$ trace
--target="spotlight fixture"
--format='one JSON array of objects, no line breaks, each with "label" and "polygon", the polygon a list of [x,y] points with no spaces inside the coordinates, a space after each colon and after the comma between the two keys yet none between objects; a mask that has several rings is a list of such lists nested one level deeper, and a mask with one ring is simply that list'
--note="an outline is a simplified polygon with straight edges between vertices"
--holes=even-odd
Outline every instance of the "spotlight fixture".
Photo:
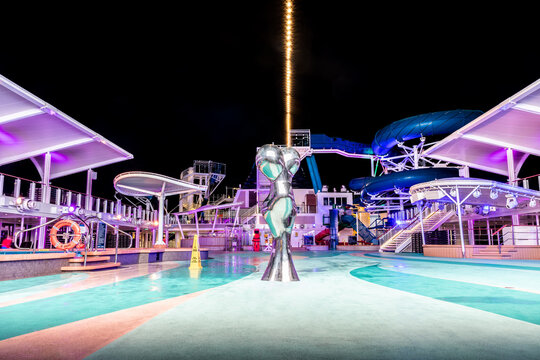
[{"label": "spotlight fixture", "polygon": [[506,201],[506,208],[509,209],[513,209],[517,207],[518,203],[517,199],[514,194],[509,194],[507,195],[506,196],[507,200]]},{"label": "spotlight fixture", "polygon": [[494,190],[491,190],[490,193],[490,197],[493,201],[494,200],[498,198],[498,191]]},{"label": "spotlight fixture", "polygon": [[24,198],[25,197],[18,197],[15,202],[16,205],[18,210],[21,211],[28,210],[32,210],[36,208],[36,204],[33,200]]},{"label": "spotlight fixture", "polygon": [[480,190],[475,190],[473,193],[473,197],[475,198],[479,198],[481,195],[481,194]]},{"label": "spotlight fixture", "polygon": [[536,199],[532,198],[531,198],[529,203],[529,207],[536,207],[537,204]]},{"label": "spotlight fixture", "polygon": [[450,194],[452,197],[456,197],[457,193],[456,189],[452,189],[450,190]]},{"label": "spotlight fixture", "polygon": [[481,210],[481,214],[485,216],[489,214],[490,212],[490,205],[483,205],[482,209]]}]

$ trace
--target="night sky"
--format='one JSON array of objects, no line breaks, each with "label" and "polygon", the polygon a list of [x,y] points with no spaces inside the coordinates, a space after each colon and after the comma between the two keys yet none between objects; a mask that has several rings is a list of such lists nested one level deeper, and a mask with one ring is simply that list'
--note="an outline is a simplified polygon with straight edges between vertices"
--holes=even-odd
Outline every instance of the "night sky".
[{"label": "night sky", "polygon": [[[94,184],[94,194],[112,198],[112,178],[121,172],[135,170],[150,171],[176,177],[195,160],[211,160],[227,163],[227,177],[223,185],[236,186],[245,181],[253,165],[256,147],[268,143],[284,144],[282,1],[247,1],[202,1],[182,2],[166,7],[146,2],[145,7],[105,8],[26,9],[14,12],[2,25],[2,44],[0,52],[0,73],[24,88],[133,154],[134,160],[98,168],[98,179]],[[434,8],[384,3],[366,6],[357,1],[331,1],[297,0],[295,4],[294,98],[293,127],[370,144],[377,130],[402,118],[434,111],[461,109],[489,110],[540,77],[540,56],[538,33],[526,11],[494,8],[478,10],[439,3]],[[317,159],[323,183],[338,188],[352,178],[369,175],[369,161],[321,155]],[[30,162],[0,167],[0,172],[40,179]],[[84,192],[85,177],[84,173],[64,179],[53,180],[53,184]]]}]

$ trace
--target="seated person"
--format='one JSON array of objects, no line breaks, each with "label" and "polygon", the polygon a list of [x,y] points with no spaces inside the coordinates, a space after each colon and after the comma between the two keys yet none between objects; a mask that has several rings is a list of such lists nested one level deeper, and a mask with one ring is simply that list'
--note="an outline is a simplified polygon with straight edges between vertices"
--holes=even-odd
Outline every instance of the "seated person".
[{"label": "seated person", "polygon": [[8,236],[2,240],[1,244],[1,248],[4,249],[10,249],[12,245],[12,239]]}]

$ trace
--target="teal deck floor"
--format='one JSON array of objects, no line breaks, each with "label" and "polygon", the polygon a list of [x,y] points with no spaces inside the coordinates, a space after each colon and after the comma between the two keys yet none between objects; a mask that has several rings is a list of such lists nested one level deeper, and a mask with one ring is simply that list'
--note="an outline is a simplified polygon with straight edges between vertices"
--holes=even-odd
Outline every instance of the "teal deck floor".
[{"label": "teal deck floor", "polygon": [[[178,267],[145,276],[141,276],[79,291],[4,307],[0,308],[0,317],[2,321],[0,328],[0,340],[104,314],[178,296],[184,295],[218,286],[238,279],[251,273],[255,270],[254,266],[244,264],[241,260],[235,261],[222,261],[203,260],[204,267],[198,278],[192,278],[188,268],[189,262],[185,261]],[[17,280],[26,283],[29,279]],[[52,282],[48,285],[57,285]],[[41,279],[45,281],[50,279]]]},{"label": "teal deck floor", "polygon": [[[331,258],[320,253],[295,262],[301,281],[292,283],[272,283],[260,281],[261,271],[214,289],[163,313],[93,354],[90,359],[124,358],[143,359],[158,355],[162,359],[177,358],[234,359],[326,359],[330,358],[363,359],[538,359],[540,354],[539,297],[534,291],[539,288],[537,269],[519,269],[446,263],[410,261],[401,259],[366,258],[335,252]],[[530,285],[524,290],[510,290],[500,286],[498,278],[507,272],[506,278],[519,278],[522,285]],[[435,268],[449,279],[437,279],[433,272]]]},{"label": "teal deck floor", "polygon": [[[90,359],[161,359],[192,358],[215,359],[326,359],[330,358],[363,359],[540,359],[540,262],[514,262],[472,261],[400,256],[353,256],[348,252],[295,252],[300,258],[294,261],[301,281],[288,283],[260,281],[266,262],[257,269],[248,262],[254,257],[268,256],[262,253],[225,253],[203,262],[204,269],[198,278],[191,278],[185,261],[179,267],[71,293],[0,308],[0,316],[3,320],[0,335],[2,339],[205,289],[209,290],[158,315],[89,356]],[[80,273],[67,276],[56,276],[0,283],[0,299],[5,300],[76,280]]]}]

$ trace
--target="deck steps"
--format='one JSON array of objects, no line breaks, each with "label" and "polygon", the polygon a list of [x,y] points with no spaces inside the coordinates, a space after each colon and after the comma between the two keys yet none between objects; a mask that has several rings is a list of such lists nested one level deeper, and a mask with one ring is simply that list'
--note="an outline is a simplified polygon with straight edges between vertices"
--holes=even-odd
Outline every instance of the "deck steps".
[{"label": "deck steps", "polygon": [[84,265],[76,266],[69,266],[61,267],[62,272],[63,271],[90,271],[106,269],[112,268],[116,268],[121,266],[121,263],[116,263],[108,262],[106,263],[97,264],[82,266]]},{"label": "deck steps", "polygon": [[517,253],[517,250],[512,247],[507,247],[499,249],[497,246],[491,246],[493,247],[480,248],[477,253],[472,254],[472,258],[479,259],[512,259],[513,255]]},{"label": "deck steps", "polygon": [[116,262],[111,262],[109,256],[99,256],[98,254],[88,253],[86,260],[86,266],[84,265],[85,259],[84,257],[76,257],[69,260],[69,266],[65,266],[61,267],[61,271],[91,271],[107,269],[116,268],[120,267],[122,263]]},{"label": "deck steps", "polygon": [[[111,259],[107,256],[88,256],[86,261],[87,263],[92,262],[99,262],[108,261]],[[70,259],[69,258],[69,263],[73,263],[76,264],[80,263],[84,263],[84,257],[78,257]]]}]

